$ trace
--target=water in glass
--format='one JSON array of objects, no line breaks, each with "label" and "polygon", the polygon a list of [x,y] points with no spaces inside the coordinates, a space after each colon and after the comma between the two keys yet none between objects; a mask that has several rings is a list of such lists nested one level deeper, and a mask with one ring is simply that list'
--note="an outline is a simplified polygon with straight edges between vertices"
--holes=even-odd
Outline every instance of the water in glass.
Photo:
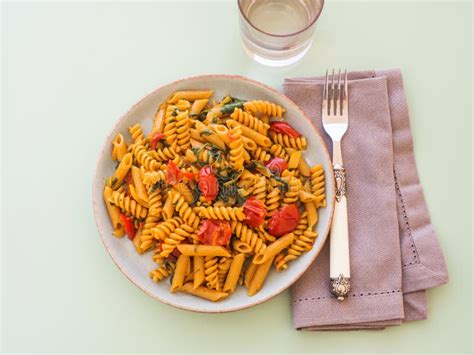
[{"label": "water in glass", "polygon": [[302,57],[308,50],[312,43],[314,28],[314,24],[320,13],[323,5],[323,0],[238,0],[240,11],[240,21],[242,42],[245,50],[254,59],[264,64],[274,66],[281,66],[293,63]]}]

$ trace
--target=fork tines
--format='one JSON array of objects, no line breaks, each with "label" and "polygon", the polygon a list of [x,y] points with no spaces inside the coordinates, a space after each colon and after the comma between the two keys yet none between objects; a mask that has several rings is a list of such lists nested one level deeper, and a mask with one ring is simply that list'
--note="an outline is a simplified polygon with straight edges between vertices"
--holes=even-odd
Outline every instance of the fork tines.
[{"label": "fork tines", "polygon": [[[325,82],[323,92],[323,113],[325,110],[327,115],[341,115],[346,113],[347,111],[348,84],[347,83],[347,70],[344,71],[344,77],[342,82],[341,78],[341,71],[339,68],[338,74],[337,85],[335,79],[335,70],[333,69],[329,79],[328,70],[326,72]],[[331,84],[328,80],[331,79]]]}]

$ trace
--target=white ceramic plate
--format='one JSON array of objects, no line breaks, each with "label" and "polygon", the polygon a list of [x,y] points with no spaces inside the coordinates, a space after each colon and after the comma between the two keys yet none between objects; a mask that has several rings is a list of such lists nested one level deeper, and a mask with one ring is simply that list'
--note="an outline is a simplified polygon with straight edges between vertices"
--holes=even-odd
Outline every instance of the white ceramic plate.
[{"label": "white ceramic plate", "polygon": [[[93,185],[93,205],[96,221],[100,235],[106,249],[120,270],[138,287],[147,294],[165,303],[183,309],[201,312],[227,312],[247,308],[263,302],[279,294],[296,281],[316,258],[327,238],[334,206],[334,184],[332,166],[327,150],[316,130],[302,111],[288,98],[274,89],[252,80],[240,76],[220,75],[205,75],[180,80],[159,88],[134,105],[124,116],[120,118],[108,136],[98,158]],[[304,155],[309,165],[322,164],[326,173],[326,185],[327,207],[319,210],[319,221],[316,228],[319,235],[311,251],[303,254],[289,265],[288,269],[278,273],[272,269],[259,293],[252,297],[247,296],[245,287],[237,287],[236,292],[220,302],[215,303],[182,293],[169,293],[169,280],[156,284],[148,277],[148,273],[156,267],[149,252],[141,256],[137,254],[132,243],[125,237],[120,239],[112,236],[112,228],[102,196],[104,181],[112,175],[116,164],[111,158],[111,143],[116,133],[121,133],[128,138],[128,127],[138,122],[142,123],[145,133],[151,129],[152,118],[158,106],[177,90],[213,89],[215,98],[223,98],[226,94],[243,99],[259,99],[274,102],[287,109],[285,119],[308,139],[308,148]]]}]

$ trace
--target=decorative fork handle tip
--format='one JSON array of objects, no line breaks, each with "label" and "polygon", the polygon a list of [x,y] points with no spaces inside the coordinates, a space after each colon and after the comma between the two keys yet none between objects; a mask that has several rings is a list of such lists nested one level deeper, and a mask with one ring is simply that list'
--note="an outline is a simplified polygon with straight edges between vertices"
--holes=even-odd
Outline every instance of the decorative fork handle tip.
[{"label": "decorative fork handle tip", "polygon": [[347,297],[349,293],[351,288],[350,285],[350,277],[345,277],[342,273],[336,278],[332,278],[330,279],[331,283],[331,287],[332,293],[337,299],[337,300],[342,301]]},{"label": "decorative fork handle tip", "polygon": [[339,164],[335,164],[337,165],[334,165],[334,171],[336,186],[336,201],[340,203],[342,196],[345,196],[346,192],[346,175],[344,166]]}]

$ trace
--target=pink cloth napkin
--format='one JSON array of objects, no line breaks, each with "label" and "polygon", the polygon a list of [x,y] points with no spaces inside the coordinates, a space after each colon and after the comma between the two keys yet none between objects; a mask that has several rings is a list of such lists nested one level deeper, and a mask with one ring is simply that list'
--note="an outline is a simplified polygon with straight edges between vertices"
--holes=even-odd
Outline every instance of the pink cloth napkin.
[{"label": "pink cloth napkin", "polygon": [[[346,172],[350,243],[351,282],[352,288],[350,295],[344,302],[337,301],[331,294],[329,284],[329,246],[327,242],[314,264],[292,288],[293,325],[296,329],[317,330],[380,329],[390,325],[398,325],[405,321],[426,319],[428,311],[426,289],[448,283],[448,275],[445,261],[432,224],[418,176],[415,160],[407,104],[400,70],[356,72],[349,73],[349,127],[342,141],[343,158]],[[319,131],[331,152],[331,141],[322,128],[321,117],[321,106],[323,77],[285,79],[284,88],[285,94],[293,100],[305,111]]]}]

